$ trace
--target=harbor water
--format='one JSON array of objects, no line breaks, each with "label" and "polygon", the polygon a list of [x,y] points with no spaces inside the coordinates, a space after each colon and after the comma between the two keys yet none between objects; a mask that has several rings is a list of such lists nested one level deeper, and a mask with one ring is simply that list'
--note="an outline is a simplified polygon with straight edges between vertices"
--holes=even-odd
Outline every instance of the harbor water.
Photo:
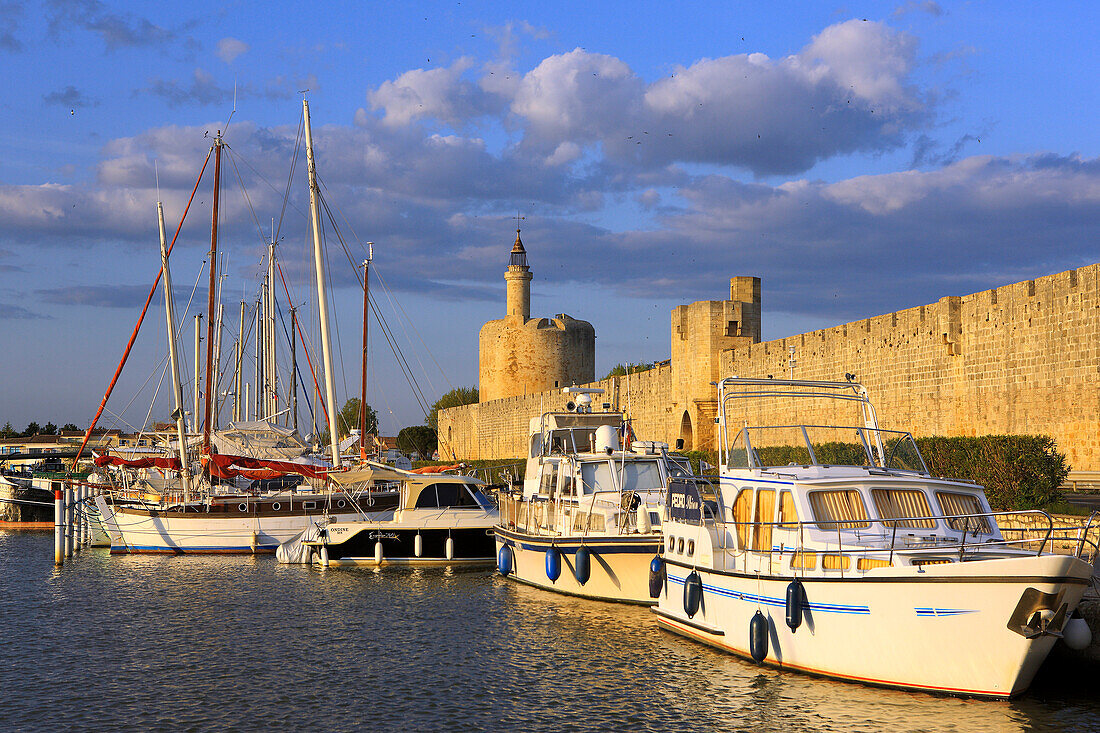
[{"label": "harbor water", "polygon": [[494,572],[396,568],[323,570],[278,564],[272,557],[214,557],[110,556],[106,550],[86,550],[55,570],[50,533],[0,531],[0,730],[140,731],[365,730],[564,730],[913,731],[1035,731],[1100,730],[1100,696],[1096,695],[1093,669],[1050,659],[1030,691],[1016,701],[990,702],[887,690],[774,671],[658,631],[649,610],[561,596],[508,582]]}]

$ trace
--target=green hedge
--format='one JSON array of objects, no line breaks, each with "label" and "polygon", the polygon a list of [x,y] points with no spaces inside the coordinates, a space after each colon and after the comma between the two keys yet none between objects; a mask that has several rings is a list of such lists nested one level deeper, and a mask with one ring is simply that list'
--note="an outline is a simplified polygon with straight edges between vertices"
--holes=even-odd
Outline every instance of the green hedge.
[{"label": "green hedge", "polygon": [[1042,508],[1060,501],[1059,487],[1063,484],[1069,469],[1065,455],[1057,451],[1055,441],[1047,436],[1005,435],[990,435],[975,437],[933,437],[917,439],[917,444],[932,475],[972,480],[985,486],[990,503],[995,509],[1013,510]]},{"label": "green hedge", "polygon": [[[991,504],[995,509],[1012,510],[1052,507],[1063,502],[1058,488],[1063,484],[1069,468],[1064,454],[1057,451],[1055,441],[1047,436],[990,435],[975,437],[929,437],[915,440],[932,475],[974,481],[984,486]],[[827,443],[814,446],[819,462],[833,465],[859,464],[863,462],[863,447],[857,444]],[[780,466],[792,463],[803,463],[808,459],[804,447],[780,446],[758,447],[757,452],[766,464]],[[681,453],[692,460],[693,469],[698,472],[700,458],[713,466],[717,464],[716,452],[703,450]]]}]

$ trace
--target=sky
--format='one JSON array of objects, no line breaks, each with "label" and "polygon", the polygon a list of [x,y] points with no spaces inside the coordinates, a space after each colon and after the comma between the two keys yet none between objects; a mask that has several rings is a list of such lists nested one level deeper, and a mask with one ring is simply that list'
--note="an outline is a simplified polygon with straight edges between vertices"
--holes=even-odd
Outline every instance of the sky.
[{"label": "sky", "polygon": [[[205,2],[158,4],[65,0],[0,2],[0,55],[7,89],[0,112],[0,328],[6,337],[0,361],[0,424],[90,423],[160,267],[156,201],[163,200],[171,239],[215,135],[224,129],[219,249],[223,369],[237,334],[239,303],[254,303],[273,230],[289,297],[307,324],[316,321],[304,159],[298,141],[303,97],[310,105],[318,173],[330,218],[324,223],[339,402],[359,393],[362,320],[361,264],[372,241],[371,296],[390,336],[371,318],[367,393],[386,435],[423,421],[423,406],[453,387],[477,384],[478,328],[505,313],[503,273],[518,224],[532,269],[532,315],[569,314],[595,325],[597,379],[618,363],[667,359],[670,310],[680,303],[726,298],[731,275],[762,277],[763,338],[771,340],[1098,262],[1100,167],[1095,3],[967,2],[453,2],[355,3]],[[172,412],[163,295],[158,290],[101,425],[134,429]],[[213,182],[208,165],[171,257],[185,383],[192,373],[193,316],[206,310]],[[320,361],[316,327],[305,328],[314,366]],[[286,377],[290,356],[284,343],[276,356]]]}]

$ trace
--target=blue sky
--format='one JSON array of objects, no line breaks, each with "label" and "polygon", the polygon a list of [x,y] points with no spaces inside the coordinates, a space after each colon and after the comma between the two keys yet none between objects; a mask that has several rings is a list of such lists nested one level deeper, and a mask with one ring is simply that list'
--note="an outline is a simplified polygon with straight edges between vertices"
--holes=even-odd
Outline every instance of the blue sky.
[{"label": "blue sky", "polygon": [[[223,301],[230,313],[222,343],[232,343],[240,300],[255,299],[265,232],[281,214],[303,94],[310,99],[319,170],[349,255],[329,236],[330,269],[343,356],[337,382],[340,399],[357,392],[361,300],[351,265],[374,240],[377,302],[426,398],[477,380],[477,329],[504,312],[502,276],[519,212],[533,272],[533,314],[566,313],[595,324],[598,377],[617,362],[667,359],[670,309],[678,303],[724,297],[731,274],[761,275],[766,340],[1093,263],[1100,201],[1094,4],[985,2],[789,3],[342,3],[300,5],[244,2],[157,5],[60,0],[33,4],[0,0],[0,53],[7,82],[6,104],[0,106],[0,321],[7,347],[0,365],[0,424],[89,422],[158,269],[155,165],[171,229],[177,222],[213,135],[238,104],[225,138],[232,152],[223,169]],[[166,382],[152,403],[166,349],[159,293],[110,408],[109,424],[137,426],[170,413]],[[412,392],[375,326],[369,396],[388,434],[423,419]],[[304,163],[297,168],[280,228],[281,257],[296,304],[311,313]],[[209,173],[172,258],[178,310],[183,313],[209,246]],[[189,365],[191,315],[205,308],[205,284],[199,284],[182,330]]]}]

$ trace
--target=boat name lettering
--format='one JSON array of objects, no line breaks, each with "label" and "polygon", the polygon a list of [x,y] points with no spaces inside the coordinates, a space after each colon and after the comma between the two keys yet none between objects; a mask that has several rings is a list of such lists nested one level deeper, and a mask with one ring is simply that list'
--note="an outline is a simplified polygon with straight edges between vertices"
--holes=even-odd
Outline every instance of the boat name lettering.
[{"label": "boat name lettering", "polygon": [[702,502],[697,488],[693,482],[688,482],[674,480],[670,482],[668,494],[668,505],[670,518],[676,520],[699,522],[701,518],[701,510]]},{"label": "boat name lettering", "polygon": [[399,539],[399,535],[395,532],[386,532],[374,531],[369,534],[369,539]]}]

